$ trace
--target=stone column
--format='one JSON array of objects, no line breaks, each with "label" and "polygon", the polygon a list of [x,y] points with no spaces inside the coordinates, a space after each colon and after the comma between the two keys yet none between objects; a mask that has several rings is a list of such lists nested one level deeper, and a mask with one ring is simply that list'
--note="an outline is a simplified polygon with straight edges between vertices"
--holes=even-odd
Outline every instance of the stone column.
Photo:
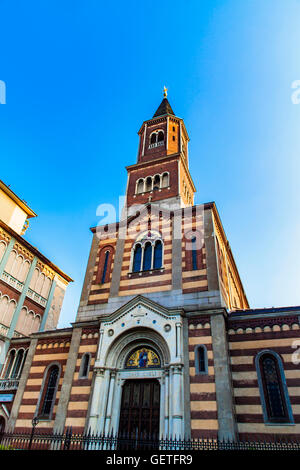
[{"label": "stone column", "polygon": [[105,430],[105,435],[108,435],[111,430],[110,427],[111,423],[112,411],[113,401],[114,389],[115,385],[116,371],[115,370],[111,370],[110,372],[110,376],[109,393],[107,406],[105,418],[105,425],[104,432]]},{"label": "stone column", "polygon": [[181,360],[182,360],[181,349],[181,330],[182,324],[179,322],[177,322],[176,325],[176,357],[177,357]]},{"label": "stone column", "polygon": [[173,376],[172,399],[172,435],[177,438],[181,437],[182,431],[183,414],[182,399],[182,365],[176,365],[171,367],[172,372]]},{"label": "stone column", "polygon": [[74,328],[73,330],[71,342],[65,371],[61,390],[57,408],[56,415],[53,428],[53,432],[63,432],[64,430],[67,414],[68,405],[70,397],[74,375],[82,333],[82,328]]},{"label": "stone column", "polygon": [[222,313],[211,316],[211,329],[214,365],[215,381],[219,431],[218,435],[219,439],[236,440],[237,433],[234,409],[231,373],[229,362],[228,347],[225,324],[223,313]]},{"label": "stone column", "polygon": [[92,392],[93,394],[91,404],[89,420],[89,426],[88,430],[94,433],[98,432],[98,424],[100,409],[100,398],[103,387],[104,376],[105,370],[104,368],[94,368],[95,376],[94,384]]},{"label": "stone column", "polygon": [[169,369],[166,369],[164,378],[165,380],[165,424],[163,432],[164,432],[164,437],[168,438],[169,436],[169,419],[170,415],[169,404],[170,399],[169,390]]}]

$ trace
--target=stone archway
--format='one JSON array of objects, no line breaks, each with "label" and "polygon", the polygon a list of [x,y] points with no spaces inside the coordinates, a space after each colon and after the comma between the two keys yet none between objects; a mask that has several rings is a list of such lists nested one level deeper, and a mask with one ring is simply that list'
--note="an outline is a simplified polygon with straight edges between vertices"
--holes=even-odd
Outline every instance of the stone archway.
[{"label": "stone archway", "polygon": [[[170,364],[170,351],[168,343],[157,331],[147,328],[134,328],[117,337],[109,346],[104,357],[102,356],[95,368],[95,377],[88,426],[92,432],[116,435],[119,431],[122,417],[122,401],[124,387],[129,383],[131,387],[138,383],[139,393],[143,393],[143,384],[150,383],[154,380],[159,384],[159,405],[152,403],[148,408],[148,412],[155,408],[159,424],[155,429],[158,436],[169,436],[173,435],[180,436],[183,428],[183,417],[184,413],[182,395],[184,385],[183,380],[182,366],[178,364]],[[131,369],[125,367],[126,360],[132,352],[140,348],[147,348],[156,352],[160,359],[159,367],[144,367]],[[146,428],[141,423],[137,427],[139,432]],[[146,429],[146,433],[152,429],[150,425]],[[142,414],[137,418],[142,420]],[[159,406],[159,413],[156,411]]]}]

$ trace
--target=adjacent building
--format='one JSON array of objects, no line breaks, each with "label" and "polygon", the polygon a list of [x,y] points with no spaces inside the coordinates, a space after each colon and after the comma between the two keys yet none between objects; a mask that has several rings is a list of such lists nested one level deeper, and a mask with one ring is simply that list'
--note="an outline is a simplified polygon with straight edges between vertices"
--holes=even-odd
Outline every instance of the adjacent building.
[{"label": "adjacent building", "polygon": [[[0,427],[4,427],[8,419],[21,374],[28,352],[28,337],[33,333],[46,330],[54,330],[57,326],[66,288],[71,279],[25,239],[24,235],[29,224],[29,219],[36,216],[35,212],[22,200],[2,181],[0,181],[0,368],[1,372],[0,381]],[[17,340],[14,344],[12,340]]]}]

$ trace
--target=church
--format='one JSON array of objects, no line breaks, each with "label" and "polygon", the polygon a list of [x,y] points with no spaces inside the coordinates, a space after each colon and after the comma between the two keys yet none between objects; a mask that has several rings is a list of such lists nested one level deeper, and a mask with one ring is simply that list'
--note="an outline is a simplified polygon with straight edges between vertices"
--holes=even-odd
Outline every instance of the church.
[{"label": "church", "polygon": [[0,404],[2,390],[8,391],[10,376],[19,348],[26,349],[27,355],[13,390],[13,401],[5,420],[5,429],[12,432],[31,431],[33,417],[39,418],[38,431],[58,433],[70,426],[77,434],[89,431],[96,433],[162,436],[172,438],[214,438],[235,440],[277,440],[287,435],[296,440],[300,438],[300,373],[295,346],[299,341],[300,307],[251,309],[215,203],[211,202],[194,205],[195,184],[189,170],[189,136],[183,120],[175,115],[165,92],[163,99],[153,117],[143,122],[138,132],[139,142],[136,162],[127,167],[126,203],[119,222],[91,228],[91,246],[79,306],[75,320],[69,328],[41,330],[11,338],[1,376],[1,383],[7,383],[7,388],[0,387]]}]

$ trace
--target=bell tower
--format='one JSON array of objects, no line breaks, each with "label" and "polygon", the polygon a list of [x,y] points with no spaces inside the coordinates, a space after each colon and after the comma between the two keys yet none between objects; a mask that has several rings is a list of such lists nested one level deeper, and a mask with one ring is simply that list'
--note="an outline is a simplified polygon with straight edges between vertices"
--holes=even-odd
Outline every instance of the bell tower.
[{"label": "bell tower", "polygon": [[183,120],[176,116],[167,98],[167,89],[164,87],[164,97],[158,108],[150,120],[144,121],[138,133],[139,141],[137,163],[126,168],[128,172],[127,205],[129,207],[135,204],[145,204],[150,202],[174,209],[194,205],[194,194],[196,190],[189,171],[188,162],[188,147],[189,137]]}]

